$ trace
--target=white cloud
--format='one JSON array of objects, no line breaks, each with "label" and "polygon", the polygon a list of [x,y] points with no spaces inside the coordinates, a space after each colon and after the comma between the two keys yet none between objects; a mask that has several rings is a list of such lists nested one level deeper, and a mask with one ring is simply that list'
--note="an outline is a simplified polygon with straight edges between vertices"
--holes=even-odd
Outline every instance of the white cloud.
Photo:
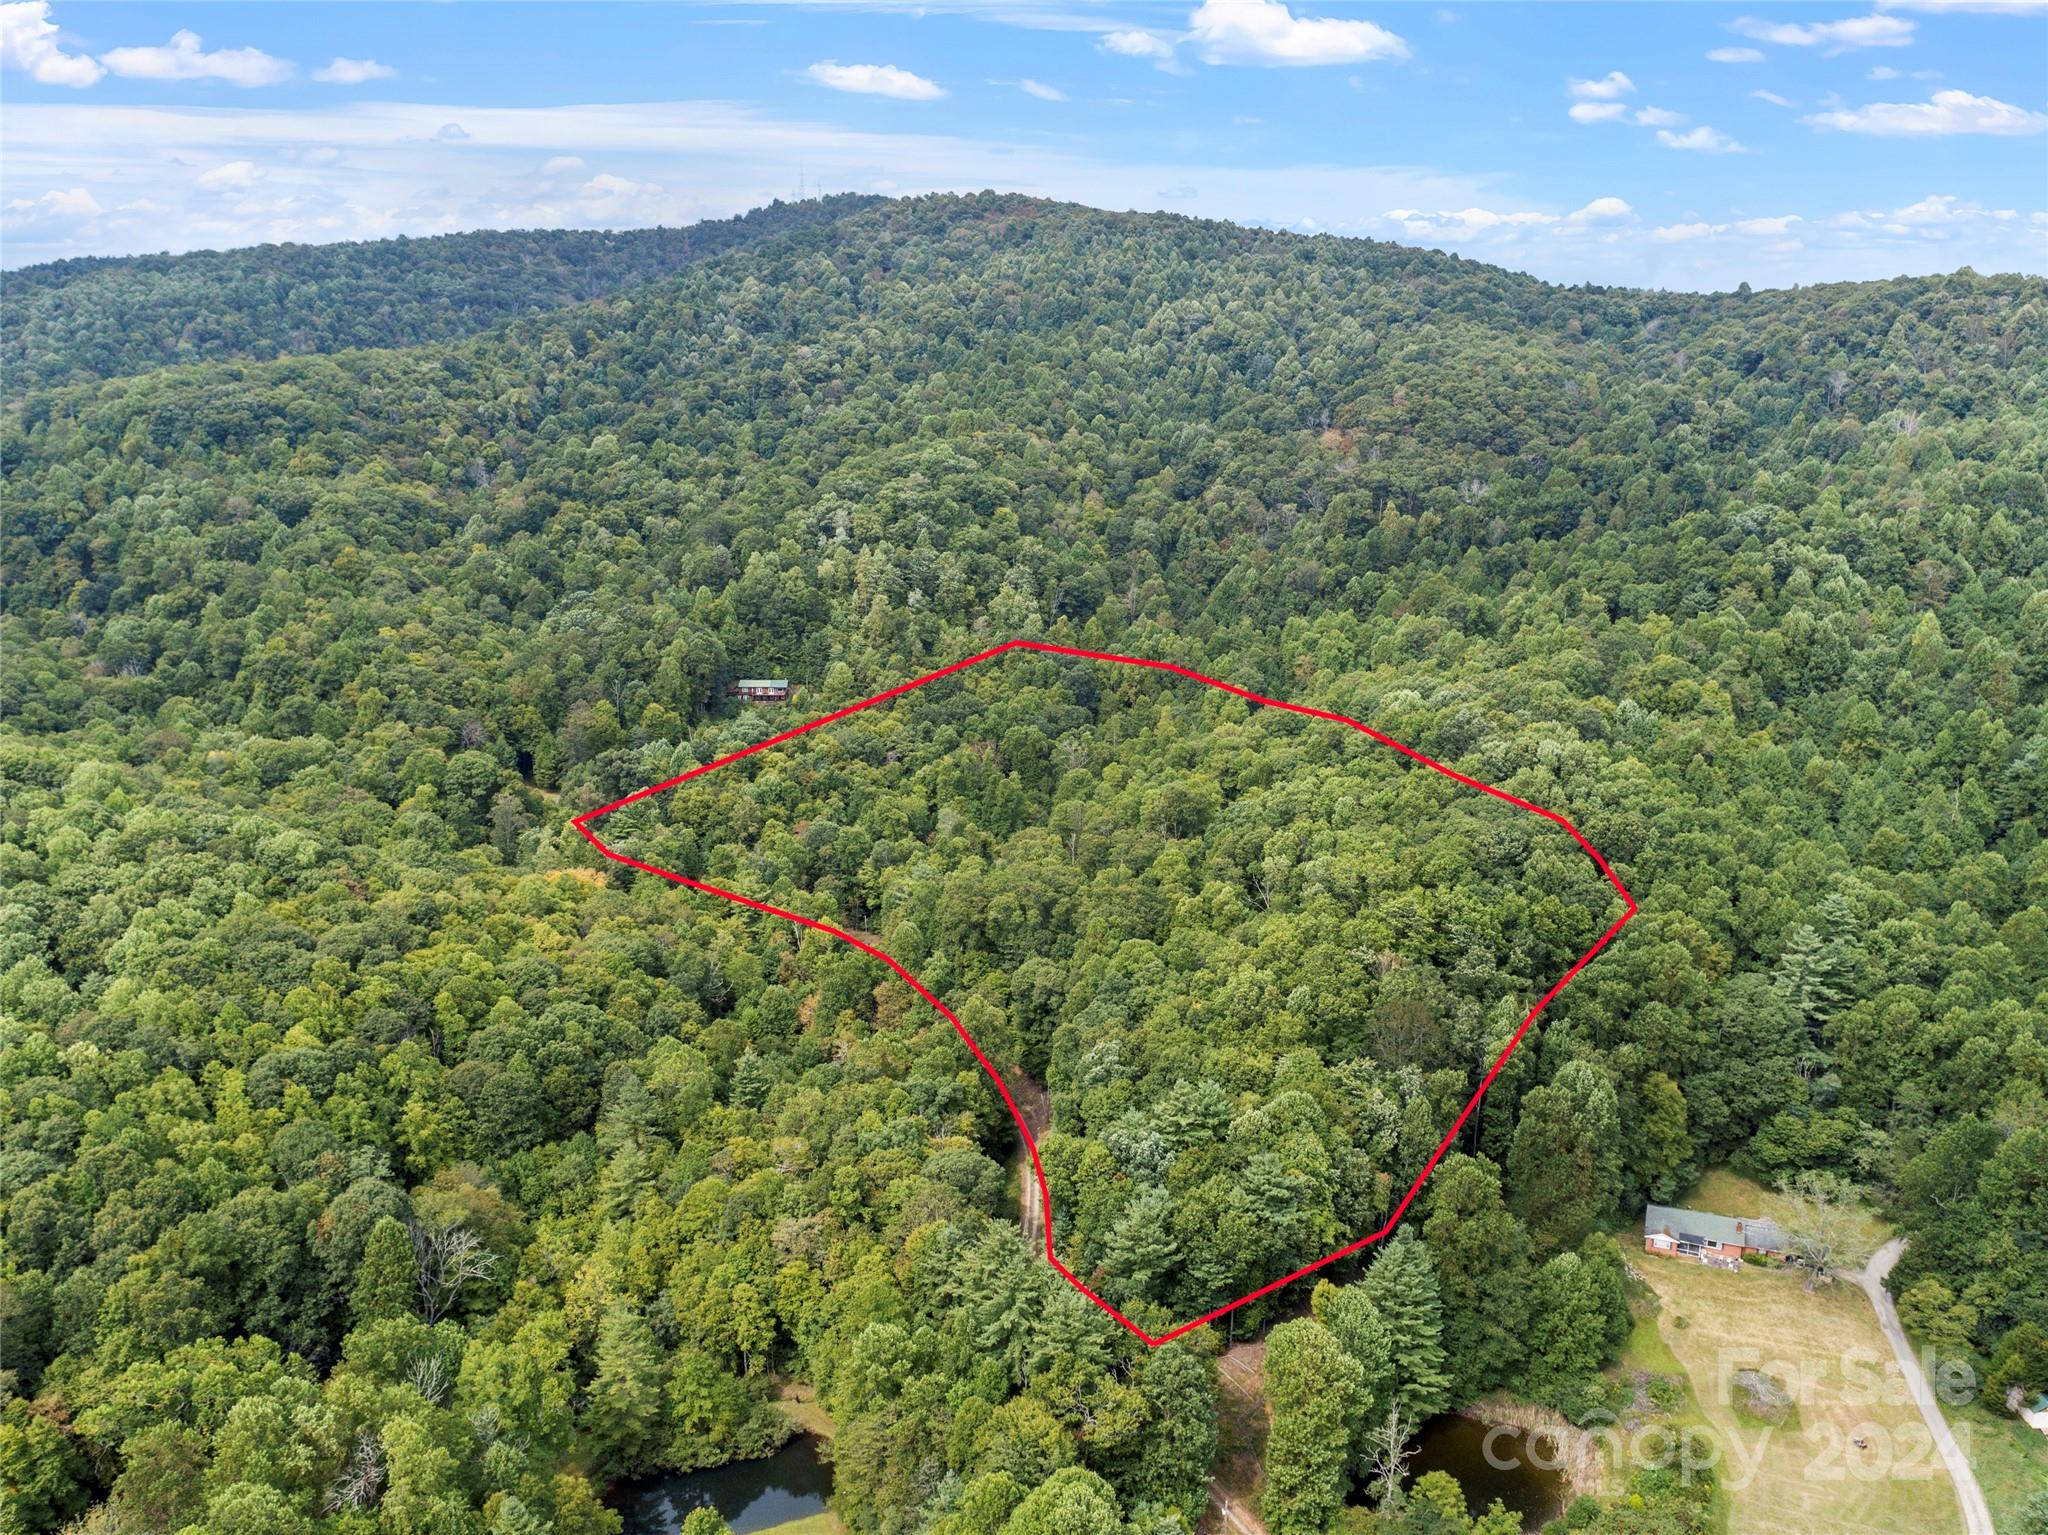
[{"label": "white cloud", "polygon": [[210,190],[247,189],[253,185],[257,177],[257,169],[253,162],[245,159],[225,163],[203,173],[196,179],[197,185]]},{"label": "white cloud", "polygon": [[1898,223],[1919,224],[1945,222],[1957,216],[1958,199],[1951,195],[1929,195],[1918,202],[1893,211],[1888,215],[1877,215]]},{"label": "white cloud", "polygon": [[471,133],[458,122],[450,121],[442,124],[432,136],[435,141],[446,143],[458,143],[470,139]]},{"label": "white cloud", "polygon": [[118,76],[162,81],[216,79],[246,88],[274,85],[292,77],[293,65],[250,47],[204,52],[199,34],[181,29],[164,46],[122,47],[100,55],[100,62]]},{"label": "white cloud", "polygon": [[104,211],[90,190],[80,187],[61,190],[53,190],[44,194],[40,202],[53,214],[61,216],[94,216]]},{"label": "white cloud", "polygon": [[1802,121],[1819,128],[1885,137],[1915,137],[1978,134],[2004,136],[2032,135],[2048,129],[2048,115],[1991,98],[1954,89],[1935,92],[1927,103],[1874,103],[1860,108],[1807,115]]},{"label": "white cloud", "polygon": [[1744,153],[1744,146],[1708,125],[1701,125],[1681,134],[1670,129],[1659,129],[1656,136],[1659,142],[1671,149],[1712,153]]},{"label": "white cloud", "polygon": [[1688,120],[1685,114],[1654,105],[1645,105],[1631,111],[1620,98],[1635,93],[1636,87],[1630,77],[1619,71],[1612,71],[1598,79],[1570,79],[1567,86],[1568,94],[1578,99],[1567,109],[1572,120],[1583,124],[1629,121],[1638,126],[1655,129],[1659,142],[1670,148],[1713,153],[1741,153],[1743,145],[1705,125],[1681,133],[1673,130]]},{"label": "white cloud", "polygon": [[832,89],[850,93],[879,95],[901,100],[924,101],[939,99],[947,93],[934,81],[891,65],[858,64],[842,65],[832,59],[810,65],[806,73],[814,80]]},{"label": "white cloud", "polygon": [[1147,59],[1157,62],[1171,61],[1174,56],[1174,44],[1172,40],[1158,33],[1134,29],[1108,31],[1099,40],[1099,46],[1104,51],[1122,56]]},{"label": "white cloud", "polygon": [[1901,77],[1901,71],[1889,66],[1880,65],[1874,67],[1867,72],[1866,78],[1873,81],[1887,81],[1896,79]]},{"label": "white cloud", "polygon": [[1596,80],[1572,79],[1568,82],[1568,94],[1578,100],[1614,100],[1633,93],[1636,88],[1629,76],[1617,69]]},{"label": "white cloud", "polygon": [[610,173],[600,173],[586,180],[578,194],[579,207],[587,219],[601,221],[625,218],[656,216],[664,194],[659,184],[634,180]]},{"label": "white cloud", "polygon": [[23,0],[19,3],[0,4],[0,67],[25,72],[39,84],[81,88],[92,86],[105,75],[105,69],[89,57],[65,52],[60,43],[60,30],[48,18],[48,0]]},{"label": "white cloud", "polygon": [[542,167],[542,175],[547,176],[554,176],[583,169],[586,162],[580,157],[572,155],[557,155],[548,159]]},{"label": "white cloud", "polygon": [[371,59],[354,59],[336,56],[325,66],[313,72],[312,78],[319,82],[340,85],[355,85],[393,77],[398,73],[394,68]]},{"label": "white cloud", "polygon": [[[726,217],[788,194],[797,159],[825,186],[909,195],[990,188],[1114,209],[1161,208],[1279,228],[1314,216],[1334,233],[1423,241],[1555,280],[1708,289],[1888,277],[1904,272],[2044,270],[2048,248],[2027,204],[2011,219],[1957,213],[1944,223],[1904,223],[1884,211],[1865,229],[1829,223],[1840,203],[1800,208],[1806,250],[1788,253],[1766,235],[1668,244],[1605,198],[1587,200],[1577,214],[1516,199],[1503,177],[1346,162],[1311,148],[1267,165],[1151,155],[1115,142],[863,130],[835,121],[705,100],[460,108],[467,141],[437,142],[448,105],[326,98],[260,111],[193,105],[124,105],[65,93],[63,100],[7,101],[6,197],[32,206],[0,208],[8,264],[82,255],[230,247],[261,240],[344,240],[508,227],[641,227]],[[200,170],[239,159],[261,169],[252,187],[215,192],[195,185]],[[84,186],[107,211],[91,217],[57,218],[42,201],[47,192]],[[583,159],[587,165],[545,181],[536,172],[551,156]],[[1412,228],[1377,211],[1466,210],[1415,216]],[[1682,217],[1728,221],[1734,213],[1708,206]],[[598,169],[618,179],[589,189]]]},{"label": "white cloud", "polygon": [[[1335,209],[1456,208],[1493,201],[1493,177],[1442,173],[1418,166],[1357,164],[1314,156],[1263,166],[1157,158],[1106,141],[1069,143],[924,132],[876,132],[708,100],[538,107],[461,107],[466,142],[436,141],[446,105],[364,100],[251,111],[214,108],[8,101],[7,196],[38,196],[48,188],[87,184],[111,211],[141,195],[160,197],[171,211],[117,223],[113,211],[88,237],[54,234],[56,219],[29,233],[10,212],[0,224],[8,265],[82,254],[230,247],[264,239],[359,239],[485,227],[638,227],[728,216],[788,195],[796,160],[831,190],[887,185],[905,195],[993,188],[1117,209],[1177,208],[1207,216],[1282,227]],[[296,200],[290,211],[259,218],[236,200],[194,185],[200,170],[241,158],[263,170],[255,190]],[[637,199],[599,215],[579,200],[585,181],[598,169],[639,185]],[[584,159],[591,170],[562,177],[567,193],[535,174],[545,159],[566,153]],[[344,155],[339,165],[315,168],[300,158],[310,149],[334,147]],[[603,185],[591,194],[589,207],[606,207]],[[1347,227],[1364,233],[1366,215],[1356,214]],[[1167,200],[1167,188],[1186,188],[1190,195]]]},{"label": "white cloud", "polygon": [[1751,96],[1781,108],[1791,109],[1797,106],[1796,102],[1776,93],[1765,90],[1757,89],[1750,92]]},{"label": "white cloud", "polygon": [[[1629,111],[1620,98],[1633,93],[1636,88],[1631,78],[1621,71],[1612,71],[1597,79],[1568,79],[1567,94],[1574,99],[1567,113],[1573,121],[1583,124],[1622,121]],[[1653,113],[1660,109],[1643,109]]]},{"label": "white cloud", "polygon": [[1625,220],[1634,217],[1634,210],[1631,205],[1621,198],[1613,196],[1602,196],[1594,199],[1568,216],[1565,222],[1582,224]]},{"label": "white cloud", "polygon": [[[1914,203],[1891,210],[1846,211],[1821,221],[1826,228],[1851,236],[1877,234],[1900,241],[1923,242],[1975,237],[2020,226],[2021,216],[2016,209],[1992,208],[1948,194],[1931,194]],[[2048,224],[2048,213],[2035,212],[2025,221],[2038,228]]]},{"label": "white cloud", "polygon": [[1405,232],[1418,237],[1467,236],[1483,231],[1507,228],[1550,225],[1559,222],[1557,215],[1533,211],[1499,212],[1475,206],[1457,210],[1389,209],[1385,215]]},{"label": "white cloud", "polygon": [[1710,61],[1725,64],[1741,64],[1763,62],[1766,56],[1761,50],[1747,47],[1723,47],[1709,50],[1705,57]]},{"label": "white cloud", "polygon": [[1756,40],[1789,47],[1822,47],[1832,54],[1867,47],[1892,47],[1909,45],[1914,39],[1916,24],[1909,20],[1887,15],[1871,15],[1834,21],[1801,24],[1766,21],[1755,17],[1743,17],[1730,24],[1733,31]]},{"label": "white cloud", "polygon": [[1565,216],[1534,210],[1497,211],[1477,206],[1454,210],[1391,209],[1383,216],[1409,235],[1428,239],[1467,238],[1487,232],[1504,233],[1550,228],[1566,231],[1580,231],[1594,225],[1610,225],[1634,219],[1635,209],[1622,198],[1603,195]]},{"label": "white cloud", "polygon": [[1068,100],[1067,94],[1058,87],[1027,78],[1018,82],[1019,89],[1025,93],[1038,99],[1050,102],[1064,102]]},{"label": "white cloud", "polygon": [[1409,56],[1409,49],[1401,37],[1367,20],[1295,17],[1283,0],[1205,0],[1189,18],[1189,34],[1206,63],[1269,66],[1308,66],[1346,64]]},{"label": "white cloud", "polygon": [[1683,243],[1722,237],[1731,234],[1758,239],[1785,240],[1792,225],[1803,222],[1801,215],[1790,214],[1777,216],[1742,219],[1727,223],[1714,223],[1702,221],[1680,223],[1659,227],[1651,231],[1651,240],[1661,244]]}]

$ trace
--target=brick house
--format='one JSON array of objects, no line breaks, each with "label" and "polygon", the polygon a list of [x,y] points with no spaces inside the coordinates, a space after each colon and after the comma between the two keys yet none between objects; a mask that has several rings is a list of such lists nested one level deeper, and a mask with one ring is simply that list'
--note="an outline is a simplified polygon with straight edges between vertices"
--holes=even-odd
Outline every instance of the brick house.
[{"label": "brick house", "polygon": [[1782,1229],[1768,1220],[1721,1216],[1697,1210],[1650,1205],[1645,1213],[1644,1244],[1647,1253],[1731,1268],[1751,1254],[1779,1262],[1785,1257],[1788,1243]]}]

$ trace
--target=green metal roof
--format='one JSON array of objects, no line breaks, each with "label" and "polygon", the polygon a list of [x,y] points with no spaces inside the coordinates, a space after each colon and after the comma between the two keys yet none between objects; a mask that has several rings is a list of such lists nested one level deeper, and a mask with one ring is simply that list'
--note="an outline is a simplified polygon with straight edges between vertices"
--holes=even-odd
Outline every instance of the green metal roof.
[{"label": "green metal roof", "polygon": [[1783,1231],[1769,1220],[1728,1217],[1697,1210],[1650,1205],[1645,1214],[1645,1234],[1661,1232],[1681,1241],[1694,1243],[1717,1242],[1725,1246],[1739,1246],[1768,1251],[1783,1251],[1787,1245]]}]

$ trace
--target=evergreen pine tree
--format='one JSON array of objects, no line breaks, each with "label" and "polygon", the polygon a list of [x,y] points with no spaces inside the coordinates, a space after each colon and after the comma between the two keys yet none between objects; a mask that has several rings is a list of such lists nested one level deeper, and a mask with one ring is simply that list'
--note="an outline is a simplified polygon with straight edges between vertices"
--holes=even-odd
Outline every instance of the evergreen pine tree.
[{"label": "evergreen pine tree", "polygon": [[733,1068],[730,1090],[730,1101],[737,1107],[757,1109],[764,1104],[776,1081],[773,1069],[750,1047],[741,1056]]},{"label": "evergreen pine tree", "polygon": [[1179,1254],[1172,1230],[1172,1200],[1164,1188],[1146,1187],[1131,1201],[1110,1232],[1105,1245],[1104,1266],[1107,1272],[1124,1281],[1131,1295],[1155,1299],[1162,1282],[1178,1268]]},{"label": "evergreen pine tree", "polygon": [[1780,994],[1795,1007],[1810,1026],[1829,1022],[1845,996],[1839,984],[1846,966],[1841,940],[1825,940],[1811,925],[1801,923],[1786,936],[1785,947],[1772,981]]},{"label": "evergreen pine tree", "polygon": [[623,1476],[649,1468],[659,1447],[663,1413],[663,1357],[649,1325],[638,1312],[622,1304],[609,1309],[599,1330],[596,1374],[591,1384],[583,1421],[595,1458],[604,1469]]},{"label": "evergreen pine tree", "polygon": [[1602,1275],[1575,1252],[1556,1255],[1536,1273],[1528,1303],[1528,1355],[1520,1385],[1521,1393],[1573,1416],[1593,1405],[1588,1387],[1609,1358],[1606,1309],[1600,1292]]},{"label": "evergreen pine tree", "polygon": [[402,1222],[388,1215],[377,1222],[368,1239],[350,1292],[350,1318],[352,1326],[416,1314],[418,1295],[417,1264],[412,1239]]},{"label": "evergreen pine tree", "polygon": [[1411,1228],[1403,1227],[1364,1276],[1359,1286],[1384,1320],[1390,1336],[1394,1380],[1392,1394],[1406,1424],[1418,1426],[1448,1404],[1450,1383],[1442,1341],[1443,1323],[1437,1278],[1427,1248],[1416,1239]]},{"label": "evergreen pine tree", "polygon": [[493,1513],[489,1529],[491,1535],[550,1535],[551,1525],[533,1512],[523,1500],[512,1494],[506,1494],[498,1503]]}]

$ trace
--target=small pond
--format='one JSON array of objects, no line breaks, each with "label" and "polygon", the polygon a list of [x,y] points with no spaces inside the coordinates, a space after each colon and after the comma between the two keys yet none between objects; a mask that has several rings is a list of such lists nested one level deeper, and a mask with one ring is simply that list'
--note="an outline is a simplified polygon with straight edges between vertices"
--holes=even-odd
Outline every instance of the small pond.
[{"label": "small pond", "polygon": [[1471,1512],[1481,1512],[1496,1498],[1521,1518],[1523,1530],[1532,1531],[1561,1514],[1570,1500],[1569,1483],[1559,1465],[1558,1446],[1548,1435],[1504,1427],[1493,1428],[1467,1417],[1449,1414],[1427,1421],[1417,1439],[1407,1478],[1408,1484],[1430,1471],[1445,1471],[1462,1485]]},{"label": "small pond", "polygon": [[773,1456],[686,1474],[651,1477],[618,1484],[609,1500],[623,1517],[623,1535],[675,1535],[691,1510],[714,1507],[736,1535],[746,1535],[826,1510],[833,1476],[812,1438],[800,1435]]}]

